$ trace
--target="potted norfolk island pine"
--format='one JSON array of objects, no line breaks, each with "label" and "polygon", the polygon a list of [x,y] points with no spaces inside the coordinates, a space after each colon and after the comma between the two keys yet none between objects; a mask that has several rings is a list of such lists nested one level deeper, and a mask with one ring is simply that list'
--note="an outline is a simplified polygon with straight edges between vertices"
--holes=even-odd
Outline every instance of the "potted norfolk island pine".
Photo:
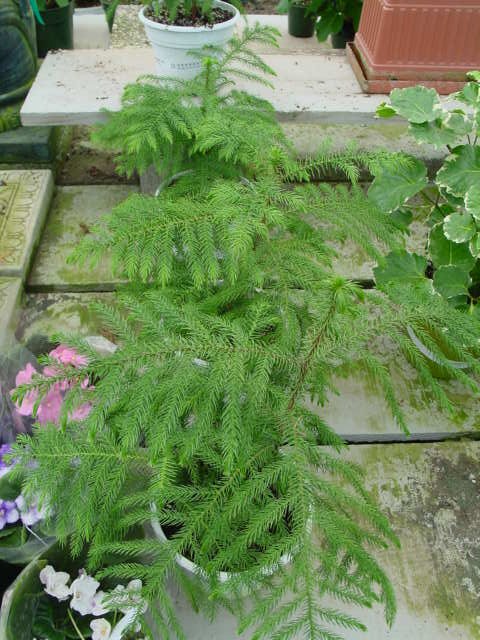
[{"label": "potted norfolk island pine", "polygon": [[[116,151],[119,170],[127,174],[154,166],[160,175],[176,177],[164,181],[156,197],[136,193],[113,209],[82,243],[71,260],[96,261],[108,250],[113,268],[131,281],[110,305],[96,307],[118,349],[101,356],[77,335],[64,338],[84,359],[73,366],[46,358],[44,364],[56,368],[53,376],[37,374],[14,392],[17,403],[33,391],[41,398],[62,381],[69,384],[59,423],[37,426],[33,438],[21,437],[13,452],[25,495],[35,495],[56,506],[56,533],[74,556],[89,546],[87,569],[99,578],[143,579],[143,596],[149,601],[154,637],[185,638],[166,585],[174,578],[195,607],[213,614],[218,605],[225,605],[239,617],[240,631],[254,627],[254,638],[339,637],[337,627],[358,630],[366,627],[343,607],[383,605],[388,623],[395,617],[395,593],[374,552],[398,541],[388,522],[365,489],[361,470],[343,457],[343,443],[324,421],[321,405],[336,373],[357,368],[379,384],[400,427],[407,428],[381,349],[385,342],[413,366],[409,374],[444,408],[451,404],[443,388],[431,375],[405,328],[447,326],[456,351],[472,363],[470,370],[452,375],[474,386],[479,373],[478,318],[459,312],[427,288],[416,289],[409,281],[367,292],[332,270],[328,234],[352,238],[373,257],[402,246],[404,236],[392,216],[369,201],[358,183],[361,168],[373,171],[379,162],[405,167],[405,158],[350,150],[344,155],[321,149],[318,156],[299,162],[285,137],[270,104],[235,87],[234,77],[247,75],[260,81],[270,70],[250,47],[257,42],[274,44],[274,31],[256,26],[231,40],[222,56],[219,49],[203,51],[201,74],[189,80],[145,78],[125,89],[122,109],[95,133],[97,141]],[[311,183],[311,176],[333,169],[344,171],[352,183],[350,188]],[[72,423],[67,414],[88,401],[92,408],[83,419]],[[120,554],[125,561],[111,566],[104,562],[109,553]],[[147,536],[132,538],[131,529],[143,525]],[[325,598],[339,600],[336,609],[326,605]],[[314,399],[319,410],[310,409],[306,398]]]},{"label": "potted norfolk island pine", "polygon": [[144,7],[140,10],[139,17],[145,27],[147,36],[153,48],[156,62],[157,72],[160,76],[176,76],[182,78],[190,78],[201,70],[201,63],[191,52],[200,50],[205,46],[223,47],[232,36],[240,15],[235,2],[225,2],[221,0],[165,0],[144,0]]}]

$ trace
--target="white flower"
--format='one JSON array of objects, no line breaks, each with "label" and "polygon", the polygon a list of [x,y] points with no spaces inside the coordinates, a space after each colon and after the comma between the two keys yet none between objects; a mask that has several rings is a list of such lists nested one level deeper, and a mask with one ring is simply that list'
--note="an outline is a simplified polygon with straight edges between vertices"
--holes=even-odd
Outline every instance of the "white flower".
[{"label": "white flower", "polygon": [[73,581],[71,586],[72,598],[70,605],[71,607],[82,615],[89,615],[92,613],[92,609],[94,602],[94,597],[100,584],[100,583],[90,576],[83,572],[80,577]]},{"label": "white flower", "polygon": [[104,591],[98,591],[94,596],[92,602],[91,614],[94,616],[102,616],[108,613],[109,609],[104,605],[106,595]]},{"label": "white flower", "polygon": [[90,628],[92,629],[93,633],[90,640],[109,640],[111,631],[111,625],[107,620],[103,618],[93,620],[90,624]]},{"label": "white flower", "polygon": [[54,597],[61,601],[67,600],[71,594],[71,589],[67,584],[70,579],[70,575],[64,571],[56,572],[50,564],[40,571],[39,576],[40,580],[45,586],[45,592],[49,595]]}]

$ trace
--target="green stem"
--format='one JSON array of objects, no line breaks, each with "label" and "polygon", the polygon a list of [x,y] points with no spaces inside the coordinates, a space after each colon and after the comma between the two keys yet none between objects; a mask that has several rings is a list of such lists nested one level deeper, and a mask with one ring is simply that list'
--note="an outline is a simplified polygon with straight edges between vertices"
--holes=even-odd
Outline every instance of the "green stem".
[{"label": "green stem", "polygon": [[85,638],[78,627],[74,618],[70,610],[70,608],[68,608],[67,611],[69,617],[72,624],[80,639],[81,640],[85,640]]}]

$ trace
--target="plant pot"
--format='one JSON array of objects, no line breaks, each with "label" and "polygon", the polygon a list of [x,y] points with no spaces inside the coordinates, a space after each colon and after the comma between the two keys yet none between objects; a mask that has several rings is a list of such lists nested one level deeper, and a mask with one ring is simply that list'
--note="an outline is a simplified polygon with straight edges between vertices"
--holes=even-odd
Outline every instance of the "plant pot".
[{"label": "plant pot", "polygon": [[155,57],[158,76],[166,77],[176,77],[184,79],[192,78],[202,70],[202,62],[188,53],[193,50],[200,50],[206,45],[224,46],[232,36],[240,15],[235,7],[220,0],[215,0],[214,6],[224,8],[232,13],[232,18],[225,22],[216,24],[212,27],[187,27],[163,24],[152,21],[145,15],[146,7],[142,8],[139,14],[139,18],[144,25],[147,36],[153,48]]},{"label": "plant pot", "polygon": [[21,0],[17,2],[13,0],[1,0],[0,5],[0,106],[23,98],[26,95],[36,74],[37,66],[37,57],[34,19],[28,0]]},{"label": "plant pot", "polygon": [[316,15],[306,15],[306,7],[301,5],[291,4],[288,10],[288,33],[294,37],[307,38],[313,36],[315,27],[316,19]]},{"label": "plant pot", "polygon": [[[176,553],[176,562],[185,572],[193,576],[205,576],[205,572],[196,563],[182,555]],[[270,576],[274,574],[277,570],[280,567],[288,565],[292,560],[292,555],[287,553],[283,555],[275,565],[263,569],[263,575]],[[161,525],[157,519],[152,518],[151,525],[154,534],[157,539],[162,542],[168,542],[168,538],[165,533]],[[236,574],[232,572],[219,571],[217,575],[218,581],[223,584],[226,583],[233,578]],[[152,511],[155,511],[155,507],[152,504]]]},{"label": "plant pot", "polygon": [[45,25],[37,24],[37,44],[39,57],[45,57],[49,50],[66,49],[73,49],[73,18],[74,4],[72,0],[65,6],[40,12]]},{"label": "plant pot", "polygon": [[426,359],[431,374],[436,378],[444,380],[448,380],[452,378],[451,373],[448,368],[444,366],[446,364],[454,369],[465,370],[470,366],[466,363],[449,359],[448,346],[442,342],[440,336],[436,335],[432,337],[445,355],[445,359],[441,359],[428,348],[418,337],[415,333],[411,326],[407,326],[407,332],[410,338],[420,352]]},{"label": "plant pot", "polygon": [[391,89],[421,84],[436,88],[439,93],[450,93],[464,86],[466,72],[480,68],[480,0],[365,0],[363,7],[359,28],[349,55],[352,66],[364,90],[371,93],[388,93]]},{"label": "plant pot", "polygon": [[116,11],[118,4],[114,3],[110,0],[102,0],[101,5],[104,12],[110,34],[112,32]]},{"label": "plant pot", "polygon": [[331,39],[332,47],[338,49],[345,49],[348,42],[354,41],[355,35],[355,30],[352,22],[344,22],[342,29],[337,33],[331,35]]}]

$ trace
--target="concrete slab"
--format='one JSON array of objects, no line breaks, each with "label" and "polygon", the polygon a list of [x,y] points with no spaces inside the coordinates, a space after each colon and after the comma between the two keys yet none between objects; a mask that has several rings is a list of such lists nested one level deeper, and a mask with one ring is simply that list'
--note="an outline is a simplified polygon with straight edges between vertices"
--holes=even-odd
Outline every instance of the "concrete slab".
[{"label": "concrete slab", "polygon": [[76,9],[73,18],[74,49],[107,49],[110,45],[110,35],[107,23],[103,9],[100,6],[100,12],[91,14],[90,10],[82,10]]},{"label": "concrete slab", "polygon": [[25,278],[28,270],[33,251],[39,240],[40,235],[53,192],[53,184],[52,173],[48,170],[13,170],[0,172],[0,276],[16,277]]},{"label": "concrete slab", "polygon": [[21,278],[12,278],[0,277],[0,353],[5,352],[8,346],[12,343],[13,337],[17,327],[17,323],[19,315],[19,303],[23,289]]},{"label": "concrete slab", "polygon": [[[325,601],[325,605],[355,614],[368,626],[368,632],[336,630],[345,640],[446,640],[478,640],[480,636],[479,596],[480,592],[480,474],[480,443],[441,443],[443,444],[379,445],[354,446],[350,448],[350,457],[364,467],[367,486],[377,497],[402,544],[402,550],[391,549],[378,555],[393,583],[398,601],[398,613],[392,628],[388,630],[380,608],[365,610],[350,609],[338,602]],[[172,589],[177,611],[189,640],[248,640],[253,637],[251,631],[238,636],[233,616],[222,610],[214,623],[194,613],[179,591]],[[296,635],[291,640],[301,640],[304,636]]]},{"label": "concrete slab", "polygon": [[101,217],[130,194],[138,190],[137,186],[121,185],[108,185],[110,186],[66,187],[59,187],[54,198],[40,246],[36,255],[27,285],[30,291],[61,291],[112,290],[116,281],[111,275],[107,257],[95,270],[77,265],[67,265],[67,259],[79,241]]},{"label": "concrete slab", "polygon": [[[126,84],[133,82],[141,75],[155,73],[152,49],[130,47],[119,50],[85,50],[63,51],[48,54],[27,97],[21,112],[22,123],[27,126],[61,124],[91,124],[104,120],[106,116],[102,109],[118,110],[123,89]],[[294,55],[281,53],[264,55],[264,60],[276,71],[275,90],[245,82],[238,82],[239,86],[271,101],[280,117],[284,119],[346,123],[373,122],[376,105],[386,98],[381,96],[369,96],[362,93],[344,54],[322,53]]]},{"label": "concrete slab", "polygon": [[20,312],[16,330],[16,338],[36,353],[42,352],[38,345],[50,339],[54,334],[62,333],[74,333],[78,335],[107,335],[103,329],[101,323],[91,309],[91,302],[96,301],[102,301],[107,304],[112,301],[112,293],[77,294],[76,293],[50,293],[26,294]]},{"label": "concrete slab", "polygon": [[53,161],[55,153],[55,135],[53,127],[20,127],[13,130],[0,133],[0,163],[20,163],[24,162],[33,163],[45,163]]}]

